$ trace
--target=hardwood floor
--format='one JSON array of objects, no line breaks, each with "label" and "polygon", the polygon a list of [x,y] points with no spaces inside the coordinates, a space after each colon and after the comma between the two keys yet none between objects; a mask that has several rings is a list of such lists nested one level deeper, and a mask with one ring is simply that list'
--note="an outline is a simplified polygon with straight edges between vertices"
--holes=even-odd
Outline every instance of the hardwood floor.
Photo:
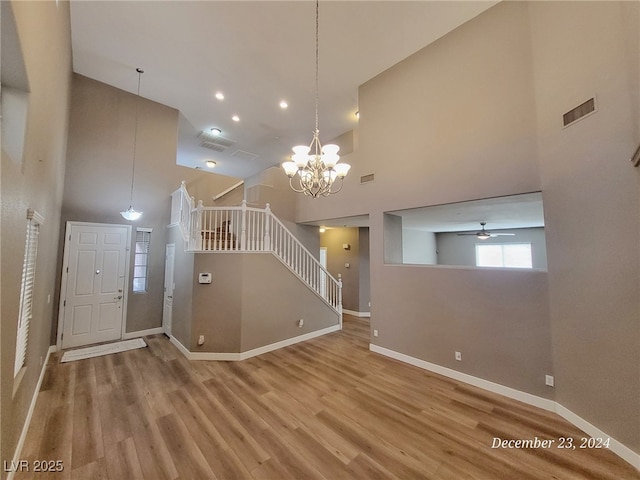
[{"label": "hardwood floor", "polygon": [[[188,362],[163,335],[147,337],[148,348],[62,364],[57,353],[51,357],[22,454],[32,471],[18,473],[16,479],[44,478],[133,480],[138,479],[267,479],[271,480],[402,479],[518,479],[640,479],[640,473],[606,449],[558,449],[558,438],[571,438],[578,447],[583,433],[556,415],[369,352],[369,322],[346,315],[342,331],[241,362]],[[553,448],[491,449],[494,436],[506,439],[555,439]],[[64,471],[47,474],[33,472],[36,460],[62,460]]]}]

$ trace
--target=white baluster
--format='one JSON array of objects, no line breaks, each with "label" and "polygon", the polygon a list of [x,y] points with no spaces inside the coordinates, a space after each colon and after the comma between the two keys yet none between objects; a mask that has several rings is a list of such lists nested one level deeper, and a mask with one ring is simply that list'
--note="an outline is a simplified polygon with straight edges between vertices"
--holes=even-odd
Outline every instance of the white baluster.
[{"label": "white baluster", "polygon": [[[196,218],[195,233],[194,231],[196,241],[199,247],[198,250],[202,250],[203,248],[202,237],[201,233],[202,229],[202,224],[203,206],[202,201],[199,201],[196,208],[197,212]],[[194,202],[195,198],[192,197]]]},{"label": "white baluster", "polygon": [[241,209],[241,224],[240,245],[240,249],[245,252],[246,249],[246,208],[247,208],[246,204],[246,200],[243,199]]},{"label": "white baluster", "polygon": [[265,209],[265,224],[264,247],[264,251],[272,251],[271,244],[271,234],[270,230],[271,214],[270,205],[271,204],[267,203]]}]

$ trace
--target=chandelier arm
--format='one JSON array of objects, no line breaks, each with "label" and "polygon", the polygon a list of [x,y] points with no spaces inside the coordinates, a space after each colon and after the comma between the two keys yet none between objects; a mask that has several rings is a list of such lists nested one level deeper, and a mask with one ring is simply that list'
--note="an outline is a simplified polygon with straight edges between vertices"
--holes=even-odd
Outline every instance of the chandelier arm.
[{"label": "chandelier arm", "polygon": [[293,186],[293,177],[290,177],[289,179],[290,183],[290,187],[294,192],[299,193],[303,193],[306,191],[303,189],[298,189]]}]

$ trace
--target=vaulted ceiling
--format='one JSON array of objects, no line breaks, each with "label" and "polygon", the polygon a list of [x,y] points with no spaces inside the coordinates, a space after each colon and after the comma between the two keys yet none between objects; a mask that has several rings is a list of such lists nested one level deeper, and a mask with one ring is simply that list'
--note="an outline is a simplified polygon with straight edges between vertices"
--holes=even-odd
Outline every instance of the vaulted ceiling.
[{"label": "vaulted ceiling", "polygon": [[[141,82],[141,96],[175,108],[180,112],[177,164],[207,170],[206,160],[216,161],[214,173],[245,178],[288,159],[293,145],[310,143],[314,126],[315,84],[315,2],[305,1],[71,1],[73,67],[75,72],[127,91],[136,93],[139,67],[145,70]],[[320,3],[319,86],[320,138],[325,143],[357,126],[358,86],[494,5],[497,1],[325,1]],[[199,133],[213,128],[220,128],[221,134],[204,149]],[[287,109],[280,108],[280,101],[287,101]],[[225,96],[222,101],[214,96],[219,92]]]}]

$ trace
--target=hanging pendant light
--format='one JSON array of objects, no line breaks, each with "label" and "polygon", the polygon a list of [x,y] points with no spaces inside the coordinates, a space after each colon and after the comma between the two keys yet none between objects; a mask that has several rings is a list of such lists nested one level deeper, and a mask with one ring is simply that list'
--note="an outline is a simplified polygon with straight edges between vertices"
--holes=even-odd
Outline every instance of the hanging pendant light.
[{"label": "hanging pendant light", "polygon": [[[315,129],[313,133],[313,138],[309,146],[303,145],[293,147],[294,154],[291,161],[285,162],[281,166],[290,180],[290,186],[295,192],[304,194],[313,198],[338,193],[342,188],[344,178],[350,169],[350,165],[343,163],[338,163],[340,158],[338,154],[339,147],[333,144],[321,145],[319,137],[318,117],[319,79],[319,2],[316,0],[316,19],[315,82]],[[337,179],[340,180],[339,187],[333,191]],[[297,185],[293,185],[295,177]]]},{"label": "hanging pendant light", "polygon": [[143,212],[136,211],[133,207],[133,196],[135,175],[136,153],[137,142],[138,120],[141,76],[144,72],[141,68],[137,68],[138,78],[137,92],[135,116],[134,137],[131,181],[130,200],[130,205],[128,209],[120,212],[120,213],[125,220],[132,221],[138,220],[142,216]]}]

